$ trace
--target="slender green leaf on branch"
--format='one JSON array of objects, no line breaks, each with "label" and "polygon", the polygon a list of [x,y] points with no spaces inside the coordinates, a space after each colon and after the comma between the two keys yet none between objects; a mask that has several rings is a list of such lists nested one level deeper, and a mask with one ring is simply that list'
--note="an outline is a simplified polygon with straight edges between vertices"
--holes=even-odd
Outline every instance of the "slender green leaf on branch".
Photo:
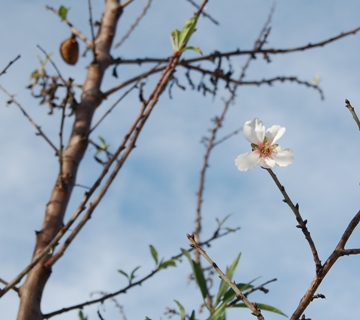
[{"label": "slender green leaf on branch", "polygon": [[130,279],[128,280],[132,281],[136,276],[135,277],[135,272],[141,267],[139,266],[135,268],[132,272],[130,276]]},{"label": "slender green leaf on branch", "polygon": [[70,8],[65,8],[65,7],[61,5],[58,11],[58,14],[62,20],[66,20],[67,18],[67,14]]},{"label": "slender green leaf on branch", "polygon": [[208,291],[205,278],[202,270],[200,266],[193,260],[192,259],[190,254],[187,250],[183,249],[181,249],[182,253],[187,257],[192,268],[193,273],[197,284],[200,289],[203,299],[205,299],[208,293]]},{"label": "slender green leaf on branch", "polygon": [[85,317],[82,311],[83,310],[80,310],[78,314],[80,320],[88,320],[88,318],[86,315]]},{"label": "slender green leaf on branch", "polygon": [[186,21],[180,34],[179,41],[181,44],[187,42],[190,38],[191,36],[194,32],[195,31],[198,18],[197,16],[194,16],[192,17]]},{"label": "slender green leaf on branch", "polygon": [[226,304],[222,304],[220,307],[215,310],[207,320],[225,320],[226,316]]},{"label": "slender green leaf on branch", "polygon": [[176,263],[177,259],[171,259],[160,263],[158,268],[161,269],[166,269],[168,267],[176,267]]},{"label": "slender green leaf on branch", "polygon": [[195,311],[193,310],[189,319],[190,320],[196,320],[195,317]]},{"label": "slender green leaf on branch", "polygon": [[185,320],[186,315],[184,307],[176,300],[174,300],[178,306],[180,311],[180,320]]},{"label": "slender green leaf on branch", "polygon": [[[287,315],[283,313],[283,312],[276,308],[265,304],[257,303],[257,306],[259,309],[271,312],[287,317]],[[243,308],[247,308],[247,307],[244,303],[240,303],[232,306],[233,307]]]},{"label": "slender green leaf on branch", "polygon": [[127,273],[122,270],[119,269],[118,272],[123,275],[128,279],[129,279],[129,277]]},{"label": "slender green leaf on branch", "polygon": [[156,266],[158,265],[158,254],[155,248],[151,245],[149,245],[151,254],[155,262]]}]

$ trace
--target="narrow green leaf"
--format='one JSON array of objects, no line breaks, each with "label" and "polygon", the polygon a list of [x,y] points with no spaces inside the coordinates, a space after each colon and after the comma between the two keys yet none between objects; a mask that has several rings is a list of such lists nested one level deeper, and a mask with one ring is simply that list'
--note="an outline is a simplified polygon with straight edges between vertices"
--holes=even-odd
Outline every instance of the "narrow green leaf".
[{"label": "narrow green leaf", "polygon": [[187,50],[193,50],[201,54],[202,56],[203,54],[200,48],[198,47],[188,46],[184,48],[183,47],[182,52],[183,52]]},{"label": "narrow green leaf", "polygon": [[215,310],[207,320],[223,320],[225,318],[226,304],[222,304],[220,307]]},{"label": "narrow green leaf", "polygon": [[61,5],[58,11],[58,13],[61,19],[64,20],[67,18],[67,14],[70,8],[65,8],[65,7]]},{"label": "narrow green leaf", "polygon": [[195,311],[193,310],[189,319],[190,320],[195,320]]},{"label": "narrow green leaf", "polygon": [[[226,276],[231,280],[232,280],[240,259],[241,255],[241,253],[239,253],[230,266],[226,268]],[[226,292],[228,288],[229,285],[224,281],[222,280],[220,284],[219,290],[217,295],[215,303],[215,308],[221,301],[223,296]]]},{"label": "narrow green leaf", "polygon": [[122,270],[118,269],[120,270],[116,270],[121,274],[124,275],[128,280],[129,278],[129,277],[127,273]]},{"label": "narrow green leaf", "polygon": [[130,280],[129,278],[130,281],[134,279],[135,277],[135,272],[141,267],[139,266],[135,268],[132,272],[130,276]]},{"label": "narrow green leaf", "polygon": [[192,268],[195,279],[197,284],[200,289],[203,299],[205,299],[208,293],[206,282],[203,272],[200,266],[193,260],[192,259],[190,254],[187,250],[183,249],[181,249],[182,252],[188,259]]},{"label": "narrow green leaf", "polygon": [[[257,303],[257,306],[259,309],[271,312],[287,317],[287,315],[283,313],[283,312],[276,308],[265,304]],[[243,308],[247,308],[247,307],[244,303],[240,303],[232,306],[232,307]]]},{"label": "narrow green leaf", "polygon": [[145,320],[153,320],[151,318],[147,317],[146,316]]},{"label": "narrow green leaf", "polygon": [[172,267],[170,266],[176,267],[176,263],[177,259],[172,259],[168,260],[164,262],[162,262],[160,263],[158,268],[161,269],[166,269],[168,267]]},{"label": "narrow green leaf", "polygon": [[176,300],[174,300],[178,306],[180,311],[180,320],[185,320],[185,317],[186,315],[184,307]]},{"label": "narrow green leaf", "polygon": [[177,29],[176,29],[171,33],[170,38],[172,45],[174,51],[175,51],[179,50],[180,46],[179,39],[180,35],[180,31]]},{"label": "narrow green leaf", "polygon": [[82,310],[80,310],[78,314],[79,315],[79,319],[82,320],[86,320],[89,318],[86,316],[84,316]]},{"label": "narrow green leaf", "polygon": [[151,253],[152,256],[154,260],[156,265],[158,264],[158,254],[155,248],[151,245],[149,245]]},{"label": "narrow green leaf", "polygon": [[189,40],[191,36],[194,32],[196,27],[197,21],[197,16],[193,16],[192,18],[188,19],[185,23],[183,28],[180,34],[179,41],[179,42],[181,45]]}]

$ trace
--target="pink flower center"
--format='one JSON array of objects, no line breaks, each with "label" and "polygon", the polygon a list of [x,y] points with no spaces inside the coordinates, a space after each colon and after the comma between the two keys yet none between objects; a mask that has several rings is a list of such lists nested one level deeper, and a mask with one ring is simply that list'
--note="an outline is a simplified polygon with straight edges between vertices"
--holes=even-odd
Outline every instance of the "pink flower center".
[{"label": "pink flower center", "polygon": [[265,137],[263,142],[258,142],[258,145],[252,143],[251,145],[253,150],[259,153],[260,157],[263,158],[272,158],[272,155],[275,154],[275,149],[279,146],[276,144],[272,145],[272,141],[268,141]]}]

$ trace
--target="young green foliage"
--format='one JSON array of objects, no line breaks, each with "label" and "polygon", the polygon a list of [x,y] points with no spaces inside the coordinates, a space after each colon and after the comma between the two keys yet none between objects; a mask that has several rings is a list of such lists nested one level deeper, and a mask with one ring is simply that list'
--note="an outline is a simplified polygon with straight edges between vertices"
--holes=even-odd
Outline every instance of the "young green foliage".
[{"label": "young green foliage", "polygon": [[205,299],[208,293],[208,291],[205,278],[203,272],[203,271],[199,265],[192,259],[190,254],[187,250],[183,249],[181,249],[182,253],[187,257],[192,268],[193,273],[197,284],[200,289],[203,299]]},{"label": "young green foliage", "polygon": [[183,52],[187,50],[193,50],[201,54],[202,56],[202,51],[197,47],[189,46],[183,47],[188,41],[193,33],[195,32],[198,18],[197,16],[193,16],[193,17],[186,21],[182,30],[181,31],[177,29],[176,29],[171,33],[170,38],[174,52],[176,53],[181,52]]},{"label": "young green foliage", "polygon": [[62,20],[66,20],[67,16],[67,14],[70,8],[67,8],[61,5],[58,11],[58,13],[60,17]]}]

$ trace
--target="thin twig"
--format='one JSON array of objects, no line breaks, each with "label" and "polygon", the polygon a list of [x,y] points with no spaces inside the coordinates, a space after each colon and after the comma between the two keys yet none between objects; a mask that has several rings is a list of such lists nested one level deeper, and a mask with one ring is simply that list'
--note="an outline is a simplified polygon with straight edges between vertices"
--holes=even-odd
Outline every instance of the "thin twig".
[{"label": "thin twig", "polygon": [[[114,48],[116,48],[120,47],[123,43],[130,35],[138,24],[139,24],[140,20],[144,17],[151,4],[152,0],[148,0],[140,15],[136,18],[135,22],[131,25],[129,29],[117,44],[115,44]],[[123,4],[122,6],[124,6]]]},{"label": "thin twig", "polygon": [[213,143],[213,147],[215,147],[217,145],[222,143],[233,136],[237,134],[243,130],[243,127],[242,127],[238,129],[237,129],[221,138],[217,140]]},{"label": "thin twig", "polygon": [[351,105],[349,100],[347,98],[345,101],[346,105],[346,109],[347,107],[348,109],[352,115],[355,121],[358,126],[358,127],[360,131],[360,121],[357,115],[353,106]]},{"label": "thin twig", "polygon": [[261,314],[261,310],[256,307],[256,304],[252,304],[246,297],[239,289],[236,284],[235,281],[231,281],[221,270],[217,265],[207,254],[200,246],[199,243],[196,242],[194,233],[191,235],[187,234],[187,236],[191,243],[190,246],[195,248],[209,263],[219,275],[221,279],[229,285],[234,291],[236,293],[236,297],[245,303],[247,307],[251,310],[253,315],[257,317],[260,320],[264,320],[264,318]]},{"label": "thin twig", "polygon": [[[207,18],[211,21],[216,25],[219,25],[219,22],[217,21],[208,14],[207,13],[203,11],[202,14],[203,16]],[[195,2],[191,0],[186,0],[189,2],[195,7],[197,8],[199,7]]]},{"label": "thin twig", "polygon": [[19,59],[20,59],[21,56],[19,54],[14,60],[10,61],[6,67],[0,72],[0,76],[6,73],[7,69],[14,63]]},{"label": "thin twig", "polygon": [[114,103],[105,113],[98,121],[90,130],[89,133],[90,133],[95,130],[106,117],[107,115],[111,113],[111,112],[122,99],[126,97],[126,95],[132,91],[133,89],[137,87],[138,82],[137,82],[129,89],[116,101]]},{"label": "thin twig", "polygon": [[92,15],[92,11],[91,0],[88,0],[89,18],[89,22],[91,31],[92,41],[93,47],[92,45],[93,57],[93,63],[95,63],[97,59],[96,60],[96,55],[95,42],[94,29]]},{"label": "thin twig", "polygon": [[322,281],[330,270],[338,258],[342,256],[344,251],[347,251],[343,248],[346,244],[352,233],[360,222],[360,210],[357,213],[349,223],[338,244],[332,253],[321,268],[316,274],[313,280],[308,289],[302,298],[297,308],[289,320],[298,320],[311,302],[316,292]]},{"label": "thin twig", "polygon": [[37,45],[38,49],[42,51],[44,54],[46,58],[47,59],[48,59],[53,66],[56,71],[57,72],[59,77],[64,84],[66,84],[66,82],[63,78],[59,70],[56,65],[53,61],[50,56],[50,54],[49,54],[39,45]]},{"label": "thin twig", "polygon": [[307,220],[303,220],[303,219],[299,211],[299,206],[297,203],[295,206],[285,190],[284,186],[281,184],[277,177],[271,169],[266,169],[274,181],[280,191],[284,197],[283,203],[284,201],[290,208],[293,212],[299,225],[297,227],[301,229],[305,237],[308,242],[313,255],[314,263],[315,261],[316,270],[317,274],[321,269],[322,267],[315,244],[307,228],[306,223],[307,225]]},{"label": "thin twig", "polygon": [[24,115],[36,129],[37,131],[37,135],[39,135],[43,137],[46,141],[54,150],[57,156],[59,153],[59,152],[57,148],[55,146],[45,134],[42,130],[41,127],[36,124],[36,123],[27,113],[22,107],[14,98],[14,96],[9,93],[5,88],[0,85],[0,90],[1,90],[10,97],[10,101],[9,99],[8,104],[11,103],[13,103],[17,105]]},{"label": "thin twig", "polygon": [[[8,282],[7,282],[1,278],[0,277],[0,282],[6,285],[8,285]],[[18,288],[15,286],[13,286],[12,289],[17,292],[19,292],[19,288]],[[0,290],[1,292],[1,288]]]}]

